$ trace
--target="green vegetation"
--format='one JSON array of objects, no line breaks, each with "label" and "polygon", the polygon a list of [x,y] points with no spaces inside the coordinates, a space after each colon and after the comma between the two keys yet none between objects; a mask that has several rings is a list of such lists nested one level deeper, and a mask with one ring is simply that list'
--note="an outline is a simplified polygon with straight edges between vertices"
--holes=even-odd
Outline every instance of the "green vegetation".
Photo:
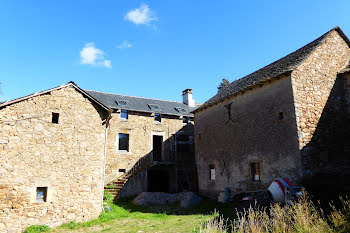
[{"label": "green vegetation", "polygon": [[341,198],[342,206],[338,209],[332,206],[332,211],[326,216],[322,210],[317,208],[313,202],[305,195],[299,202],[295,202],[290,205],[282,206],[276,204],[271,206],[269,214],[266,209],[255,209],[251,207],[244,212],[239,214],[235,221],[226,221],[221,216],[210,220],[201,226],[200,232],[205,233],[221,233],[232,232],[247,233],[290,232],[311,232],[315,233],[334,232],[350,232],[350,199],[342,200]]},{"label": "green vegetation", "polygon": [[50,227],[46,225],[34,225],[27,227],[25,231],[23,232],[26,233],[35,233],[46,232],[50,230]]},{"label": "green vegetation", "polygon": [[210,200],[206,200],[194,207],[185,209],[176,204],[160,206],[138,206],[131,203],[132,198],[121,199],[113,203],[111,199],[105,194],[105,203],[111,207],[111,212],[105,211],[96,219],[86,222],[80,223],[72,222],[64,224],[57,228],[50,231],[59,233],[64,232],[136,232],[140,231],[145,232],[198,232],[201,225],[219,214],[213,212],[216,209],[225,215],[225,217],[232,217],[233,215],[232,207],[226,205],[222,205]]}]

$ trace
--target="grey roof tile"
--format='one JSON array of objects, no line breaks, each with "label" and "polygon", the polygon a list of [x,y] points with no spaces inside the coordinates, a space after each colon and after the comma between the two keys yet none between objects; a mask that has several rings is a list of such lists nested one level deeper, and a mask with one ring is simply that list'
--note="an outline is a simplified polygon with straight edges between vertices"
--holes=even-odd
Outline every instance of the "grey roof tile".
[{"label": "grey roof tile", "polygon": [[350,46],[349,40],[341,30],[339,27],[335,27],[320,37],[308,44],[292,53],[262,68],[240,79],[233,81],[228,87],[224,88],[217,94],[211,98],[198,108],[195,111],[206,108],[215,103],[223,99],[238,93],[238,92],[243,91],[249,88],[271,79],[288,72],[292,71],[317,48],[326,37],[334,30],[338,32],[347,43]]},{"label": "grey roof tile", "polygon": [[[187,105],[181,102],[162,100],[141,97],[127,96],[126,95],[107,93],[89,90],[86,90],[89,94],[102,103],[110,108],[115,109],[126,109],[126,110],[143,112],[152,113],[158,113],[168,115],[184,116],[188,116],[192,117],[193,115],[191,112],[195,110],[198,106],[194,107],[190,107]],[[128,106],[122,106],[118,105],[116,101],[126,101]],[[155,105],[159,106],[159,109],[151,109],[150,105]],[[183,108],[185,111],[185,113],[177,110],[176,108]]]}]

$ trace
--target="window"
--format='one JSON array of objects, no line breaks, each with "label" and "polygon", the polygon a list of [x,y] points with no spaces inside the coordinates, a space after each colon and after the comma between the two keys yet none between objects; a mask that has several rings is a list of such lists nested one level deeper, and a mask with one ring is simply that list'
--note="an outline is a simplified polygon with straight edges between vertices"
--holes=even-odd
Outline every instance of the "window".
[{"label": "window", "polygon": [[37,187],[36,190],[36,202],[46,202],[47,198],[47,187]]},{"label": "window", "polygon": [[211,164],[210,166],[209,164],[209,180],[213,181],[214,179],[215,181],[215,166]]},{"label": "window", "polygon": [[128,101],[122,100],[116,100],[117,105],[120,106],[124,106],[124,107],[128,105],[127,102]]},{"label": "window", "polygon": [[280,122],[283,121],[283,120],[285,116],[284,117],[284,112],[279,112],[279,120]]},{"label": "window", "polygon": [[157,110],[160,109],[158,105],[154,104],[148,104],[149,108],[153,110]]},{"label": "window", "polygon": [[260,162],[250,162],[249,166],[250,172],[250,177],[252,181],[260,181],[261,177],[261,169]]},{"label": "window", "polygon": [[128,111],[126,110],[121,110],[120,116],[122,120],[123,119],[127,120],[128,118]]},{"label": "window", "polygon": [[129,152],[129,134],[119,133],[119,141],[118,150],[121,151],[125,151]]},{"label": "window", "polygon": [[159,122],[160,124],[161,120],[161,115],[157,113],[156,114],[155,112],[154,117],[155,122]]},{"label": "window", "polygon": [[185,109],[181,107],[175,107],[176,110],[181,113],[187,113]]},{"label": "window", "polygon": [[52,112],[52,123],[57,124],[58,124],[59,120],[59,113],[56,113]]},{"label": "window", "polygon": [[183,123],[185,124],[189,123],[189,118],[187,116],[183,116]]},{"label": "window", "polygon": [[121,173],[125,173],[126,171],[126,169],[119,169],[118,172]]}]

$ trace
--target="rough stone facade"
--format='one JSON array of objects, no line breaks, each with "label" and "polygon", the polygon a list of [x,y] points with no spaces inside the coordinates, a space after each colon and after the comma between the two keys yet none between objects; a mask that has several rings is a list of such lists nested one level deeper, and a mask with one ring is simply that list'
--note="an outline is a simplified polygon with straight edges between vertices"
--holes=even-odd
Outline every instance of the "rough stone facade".
[{"label": "rough stone facade", "polygon": [[[337,182],[338,187],[337,191],[350,190],[348,178],[350,167],[349,159],[350,151],[350,129],[347,125],[350,119],[348,110],[349,82],[346,75],[338,75],[339,71],[346,65],[350,57],[350,50],[348,42],[337,29],[331,31],[323,41],[286,77],[270,82],[264,82],[262,87],[256,86],[222,101],[211,107],[195,113],[195,132],[196,160],[199,173],[199,187],[201,192],[206,195],[214,197],[227,186],[233,191],[248,190],[264,188],[276,177],[281,176],[299,182],[302,173],[304,178],[308,178],[309,182],[304,181],[309,187],[318,188],[320,192],[325,192],[325,187],[333,188]],[[255,160],[261,163],[261,181],[250,181],[248,164],[248,160]],[[208,164],[214,164],[216,173],[216,181],[208,181],[209,173]],[[233,122],[228,121],[227,104],[232,104],[230,106]],[[284,119],[277,124],[275,115],[283,112],[280,117]],[[227,155],[229,159],[225,163],[219,159]]]},{"label": "rough stone facade", "polygon": [[344,124],[345,117],[343,109],[344,87],[343,81],[338,77],[338,73],[348,61],[350,56],[350,48],[340,35],[334,30],[319,47],[296,69],[292,73],[293,92],[299,139],[299,149],[301,150],[304,174],[306,176],[311,176],[324,170],[325,166],[334,155],[342,152],[342,136],[340,131],[343,130],[342,124]]},{"label": "rough stone facade", "polygon": [[[266,188],[275,178],[280,176],[287,177],[294,182],[300,180],[301,170],[301,163],[299,154],[295,115],[293,101],[293,93],[290,74],[275,81],[225,100],[208,109],[195,114],[195,134],[196,162],[198,171],[199,189],[200,193],[214,198],[227,187],[233,192],[258,190]],[[252,181],[249,164],[254,161],[260,163],[260,181]],[[215,169],[215,180],[209,180],[211,164]],[[283,111],[284,119],[279,119],[279,113]],[[231,113],[231,120],[229,114],[228,105]]]},{"label": "rough stone facade", "polygon": [[[133,167],[137,161],[144,157],[148,157],[151,162],[153,161],[153,135],[161,136],[163,137],[161,161],[157,164],[166,166],[170,173],[169,192],[177,192],[177,179],[176,175],[178,166],[174,171],[170,166],[174,166],[178,160],[178,154],[176,154],[176,135],[183,133],[193,136],[193,122],[189,124],[184,124],[182,118],[178,116],[162,115],[161,123],[155,121],[153,113],[145,113],[133,111],[128,111],[128,119],[122,119],[119,112],[113,113],[110,122],[110,126],[108,132],[107,157],[106,180],[106,184],[116,179],[121,174],[120,169],[127,171]],[[123,189],[122,196],[128,196],[138,194],[144,191],[148,191],[148,179],[147,172],[143,172],[127,182]],[[119,151],[118,148],[119,133],[124,133],[129,135],[129,151]],[[194,162],[186,164],[191,169],[196,166]],[[194,151],[188,155],[194,159]],[[152,166],[147,169],[156,168],[156,166]]]},{"label": "rough stone facade", "polygon": [[[36,96],[7,106],[0,109],[0,208],[0,232],[21,232],[25,227],[35,224],[44,224],[52,226],[57,226],[68,221],[86,221],[99,216],[101,209],[102,187],[105,127],[101,124],[104,118],[104,110],[99,106],[91,102],[73,87],[67,86],[42,95]],[[47,193],[46,202],[36,203],[36,197],[37,187],[47,187]],[[59,124],[52,123],[52,113],[59,113]]]}]

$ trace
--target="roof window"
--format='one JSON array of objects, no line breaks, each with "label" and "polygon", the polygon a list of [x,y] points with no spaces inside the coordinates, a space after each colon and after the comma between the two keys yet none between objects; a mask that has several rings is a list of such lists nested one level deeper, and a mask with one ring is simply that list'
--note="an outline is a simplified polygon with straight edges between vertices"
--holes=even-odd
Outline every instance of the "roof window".
[{"label": "roof window", "polygon": [[123,100],[116,100],[117,105],[122,106],[127,106],[127,104],[128,106],[127,101]]},{"label": "roof window", "polygon": [[181,107],[175,107],[176,110],[181,113],[187,113],[185,109]]},{"label": "roof window", "polygon": [[158,105],[154,104],[148,104],[149,108],[153,110],[157,110],[160,109]]}]

